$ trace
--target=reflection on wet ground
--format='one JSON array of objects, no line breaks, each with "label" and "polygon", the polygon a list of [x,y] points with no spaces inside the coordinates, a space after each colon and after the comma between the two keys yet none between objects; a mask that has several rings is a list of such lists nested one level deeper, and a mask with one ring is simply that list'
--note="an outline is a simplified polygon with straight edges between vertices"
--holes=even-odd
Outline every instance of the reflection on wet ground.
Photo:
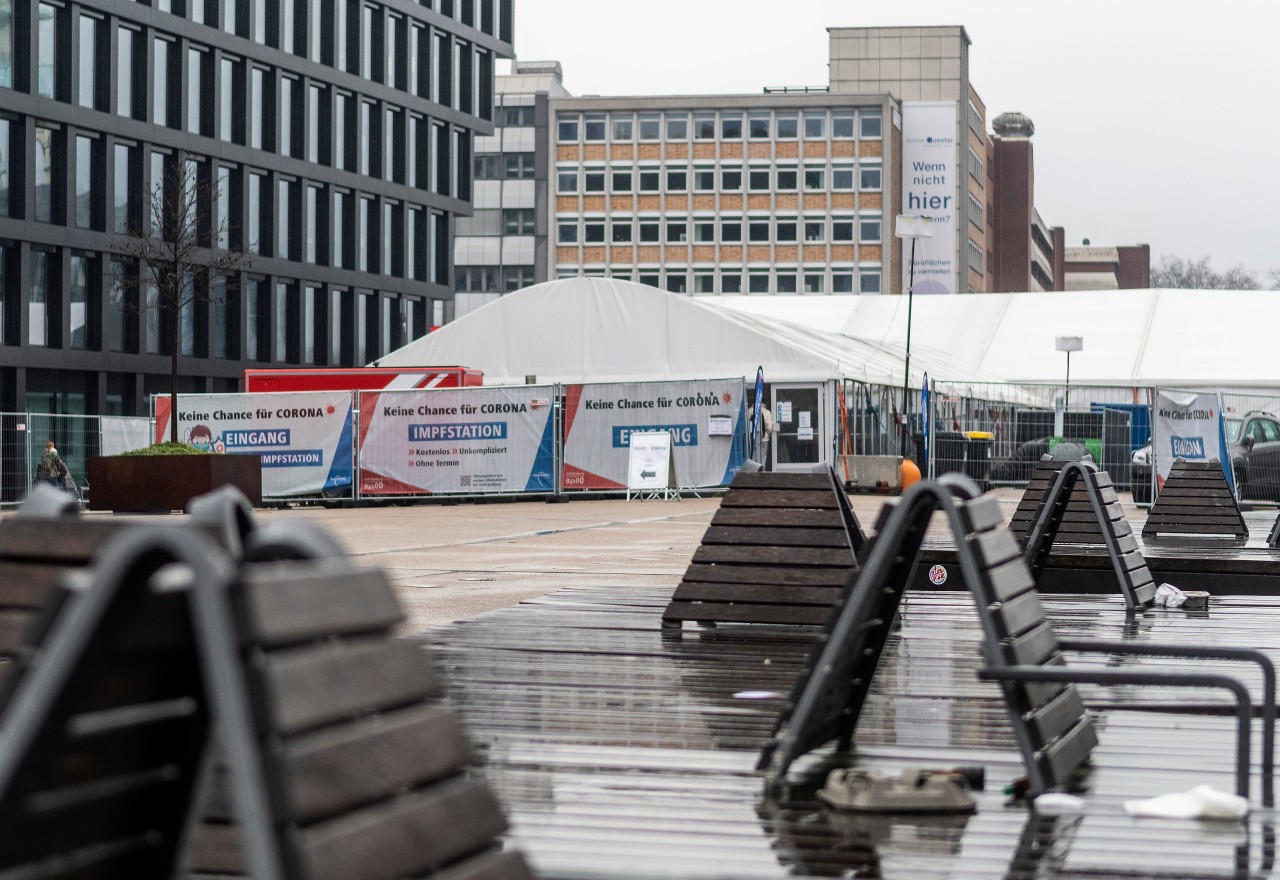
[{"label": "reflection on wet ground", "polygon": [[[1142,711],[1103,711],[1083,815],[1055,820],[1038,818],[1006,797],[1002,789],[1022,772],[998,689],[978,680],[978,620],[966,593],[908,593],[899,631],[890,640],[858,730],[854,761],[894,772],[908,766],[982,765],[988,781],[972,817],[864,816],[832,812],[812,796],[836,756],[819,753],[799,763],[785,801],[765,800],[754,768],[757,755],[806,660],[812,629],[734,626],[663,633],[659,620],[671,589],[604,587],[570,589],[432,632],[455,701],[469,722],[484,772],[505,802],[512,820],[511,842],[524,849],[540,876],[601,878],[847,876],[874,878],[1116,876],[1242,877],[1269,874],[1274,844],[1271,810],[1258,810],[1247,823],[1133,820],[1123,814],[1123,800],[1185,790],[1203,782],[1231,791],[1233,727],[1218,694],[1152,689],[1085,689],[1091,704],[1138,704]],[[1118,597],[1048,597],[1045,603],[1061,632],[1100,638],[1252,645],[1280,656],[1280,601],[1258,596],[1219,599],[1203,614],[1156,610],[1126,616]],[[1258,690],[1254,670],[1233,669]],[[1090,662],[1114,665],[1122,660],[1101,655]],[[1152,659],[1142,662],[1173,669],[1176,662]]]}]

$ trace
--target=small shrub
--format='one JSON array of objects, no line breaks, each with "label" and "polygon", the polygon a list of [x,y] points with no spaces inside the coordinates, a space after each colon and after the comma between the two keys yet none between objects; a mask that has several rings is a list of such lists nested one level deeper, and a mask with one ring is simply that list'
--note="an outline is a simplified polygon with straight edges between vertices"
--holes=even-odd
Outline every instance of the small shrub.
[{"label": "small shrub", "polygon": [[159,455],[203,455],[212,454],[207,450],[202,450],[181,442],[166,441],[161,443],[156,443],[146,447],[121,453],[126,456]]}]

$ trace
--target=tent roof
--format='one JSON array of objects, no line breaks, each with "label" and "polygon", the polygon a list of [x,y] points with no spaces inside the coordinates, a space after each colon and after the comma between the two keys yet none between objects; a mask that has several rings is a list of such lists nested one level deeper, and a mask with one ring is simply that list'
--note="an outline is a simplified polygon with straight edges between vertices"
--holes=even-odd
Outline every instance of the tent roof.
[{"label": "tent roof", "polygon": [[[1065,356],[1054,348],[1056,336],[1083,336],[1084,348],[1071,357],[1072,384],[1280,390],[1280,377],[1274,361],[1274,328],[1280,325],[1280,293],[1267,291],[1113,290],[914,297],[912,321],[913,358],[917,345],[945,354],[956,368],[1018,382],[1060,383],[1065,375]],[[900,343],[905,337],[908,302],[904,297],[728,297],[713,298],[717,306],[769,318],[784,316],[795,324],[838,332],[859,339]],[[949,379],[949,370],[929,370],[932,378]]]},{"label": "tent roof", "polygon": [[[846,378],[893,386],[903,382],[902,345],[895,340],[852,338],[829,330],[725,306],[714,299],[675,294],[620,279],[572,278],[535,285],[502,297],[378,360],[381,366],[457,363],[484,370],[486,384],[522,383],[526,375],[535,375],[539,382],[634,381],[650,379],[693,379],[736,376],[753,377],[759,365],[770,382],[807,381]],[[924,370],[958,381],[994,381],[972,370],[954,368],[949,354],[912,341],[911,386],[919,388]]]}]

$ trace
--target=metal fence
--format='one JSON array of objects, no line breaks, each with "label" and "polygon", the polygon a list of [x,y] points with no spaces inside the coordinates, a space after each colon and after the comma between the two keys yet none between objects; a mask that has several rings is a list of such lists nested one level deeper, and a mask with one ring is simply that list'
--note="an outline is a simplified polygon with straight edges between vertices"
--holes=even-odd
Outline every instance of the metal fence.
[{"label": "metal fence", "polygon": [[47,441],[53,440],[79,492],[83,494],[88,490],[87,465],[89,458],[107,452],[123,451],[121,438],[130,436],[146,438],[135,445],[145,445],[149,440],[149,420],[85,415],[63,415],[43,413],[10,413],[0,413],[0,504],[11,505],[20,501],[35,483],[35,472]]}]

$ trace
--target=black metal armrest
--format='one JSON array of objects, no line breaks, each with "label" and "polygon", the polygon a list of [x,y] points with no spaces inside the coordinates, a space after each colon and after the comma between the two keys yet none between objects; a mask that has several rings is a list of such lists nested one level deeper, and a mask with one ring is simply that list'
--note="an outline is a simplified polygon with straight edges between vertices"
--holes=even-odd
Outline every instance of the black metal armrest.
[{"label": "black metal armrest", "polygon": [[1236,697],[1237,734],[1236,751],[1236,794],[1247,799],[1249,794],[1250,758],[1250,729],[1252,717],[1252,703],[1247,687],[1239,680],[1226,675],[1217,674],[1111,669],[1074,669],[1068,666],[1045,667],[1033,665],[1012,665],[996,667],[984,667],[977,672],[980,680],[997,681],[1045,682],[1111,685],[1125,684],[1163,686],[1219,688],[1231,692]]},{"label": "black metal armrest", "polygon": [[1199,659],[1217,659],[1255,663],[1261,668],[1263,677],[1262,711],[1263,731],[1262,742],[1263,802],[1267,807],[1273,804],[1274,751],[1276,710],[1276,674],[1274,662],[1264,653],[1256,649],[1214,646],[1182,646],[1160,643],[1082,639],[1059,639],[1059,646],[1064,650],[1080,653],[1124,653],[1129,655]]}]

